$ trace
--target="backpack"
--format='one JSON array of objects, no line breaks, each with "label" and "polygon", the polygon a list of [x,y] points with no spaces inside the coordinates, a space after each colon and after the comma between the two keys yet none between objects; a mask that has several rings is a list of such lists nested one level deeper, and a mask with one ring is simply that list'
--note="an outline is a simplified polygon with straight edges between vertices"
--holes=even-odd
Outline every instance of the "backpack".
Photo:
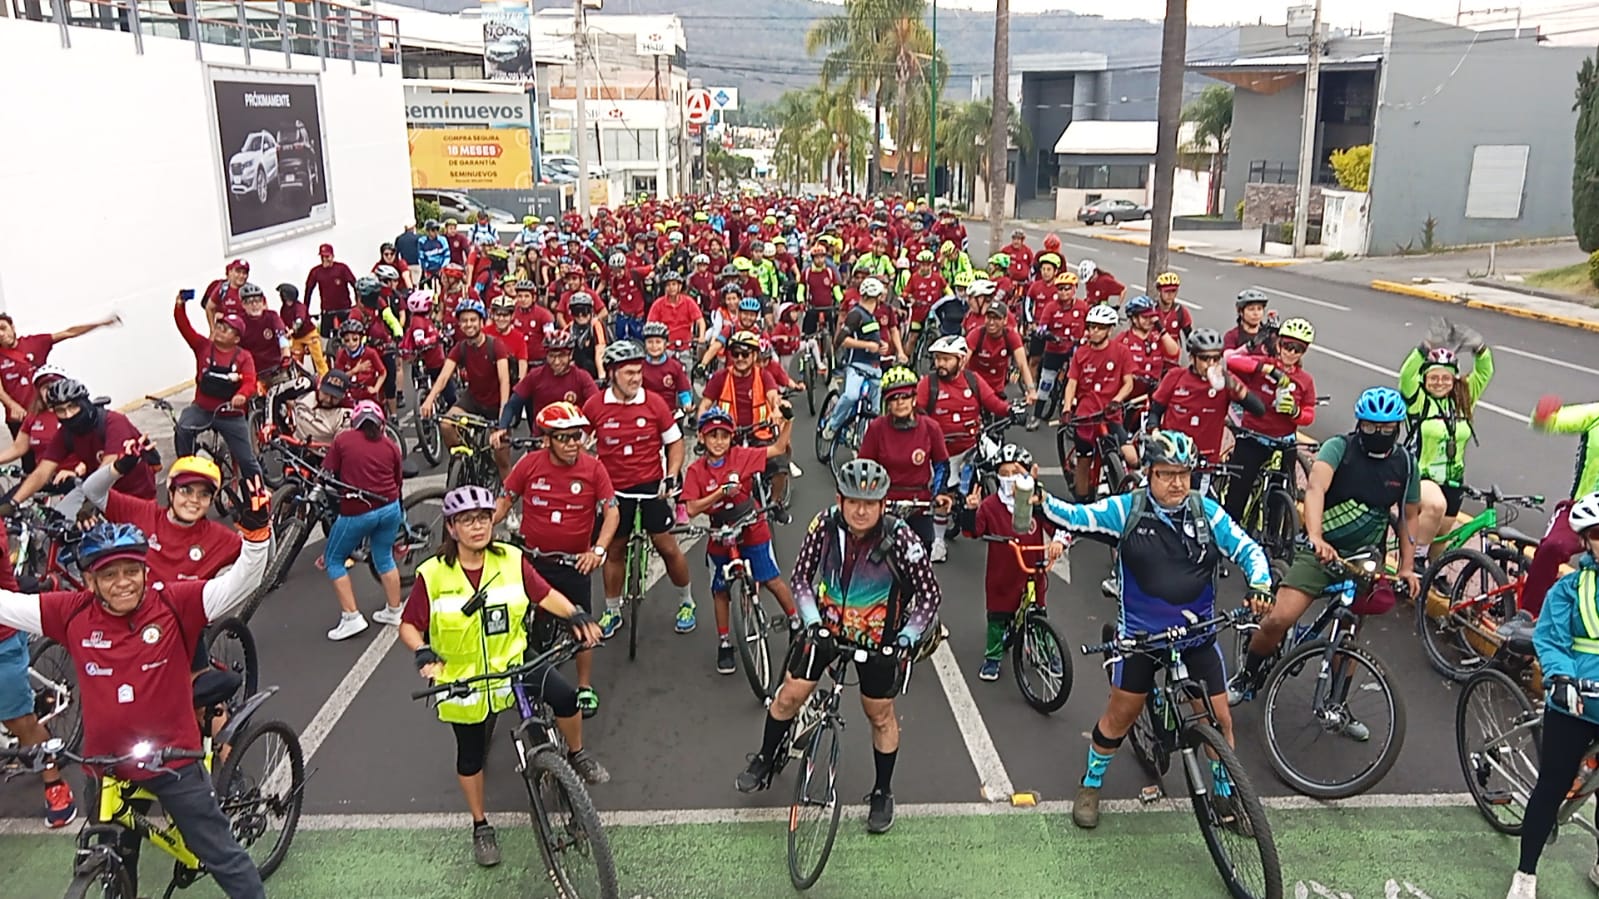
[{"label": "backpack", "polygon": [[[941,395],[940,379],[934,375],[929,391],[929,396],[923,414],[933,415],[937,402]],[[967,386],[975,398],[980,397],[976,375],[968,369],[963,368],[961,373],[965,376]],[[979,399],[979,407],[981,403]]]},{"label": "backpack", "polygon": [[[1214,543],[1213,535],[1209,520],[1204,511],[1203,494],[1198,491],[1190,490],[1186,501],[1189,513],[1194,520],[1195,537],[1202,546],[1207,548]],[[1123,540],[1130,536],[1136,526],[1148,512],[1148,492],[1142,488],[1133,493],[1132,501],[1119,539]]]}]

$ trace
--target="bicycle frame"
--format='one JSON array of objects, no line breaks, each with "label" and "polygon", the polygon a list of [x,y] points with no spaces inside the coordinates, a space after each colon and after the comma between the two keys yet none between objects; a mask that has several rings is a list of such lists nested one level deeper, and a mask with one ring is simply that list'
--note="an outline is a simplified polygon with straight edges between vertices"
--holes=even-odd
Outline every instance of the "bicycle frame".
[{"label": "bicycle frame", "polygon": [[[92,844],[92,838],[108,836],[115,840],[124,831],[131,832],[170,855],[180,867],[198,874],[201,870],[201,862],[186,845],[175,823],[163,829],[134,809],[133,802],[142,800],[157,801],[155,795],[131,782],[109,775],[99,777],[99,798],[94,823],[81,829],[77,837],[79,858],[97,850],[97,846],[114,851],[114,845],[106,843]],[[209,771],[211,757],[209,753],[203,762]]]},{"label": "bicycle frame", "polygon": [[[66,684],[47,678],[31,665],[28,669],[28,679],[35,696],[35,708],[38,703],[38,695],[42,690],[52,696],[51,711],[37,719],[38,724],[48,728],[49,724],[67,710],[75,705],[70,687]],[[21,746],[20,741],[0,722],[0,749],[9,749]]]}]

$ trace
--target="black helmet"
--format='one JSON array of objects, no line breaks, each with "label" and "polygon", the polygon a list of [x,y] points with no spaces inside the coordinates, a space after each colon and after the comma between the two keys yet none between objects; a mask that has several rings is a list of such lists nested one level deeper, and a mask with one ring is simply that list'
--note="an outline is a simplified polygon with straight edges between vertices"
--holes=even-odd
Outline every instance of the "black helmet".
[{"label": "black helmet", "polygon": [[298,300],[299,296],[299,288],[293,284],[285,282],[278,285],[276,289],[280,296],[280,300],[284,302],[292,302]]},{"label": "black helmet", "polygon": [[366,335],[368,331],[367,325],[358,319],[350,318],[343,322],[339,330],[341,335],[352,334]]},{"label": "black helmet", "polygon": [[89,398],[89,392],[85,386],[75,379],[67,378],[62,378],[49,383],[45,390],[45,404],[49,407],[54,407],[70,403],[82,403]]}]

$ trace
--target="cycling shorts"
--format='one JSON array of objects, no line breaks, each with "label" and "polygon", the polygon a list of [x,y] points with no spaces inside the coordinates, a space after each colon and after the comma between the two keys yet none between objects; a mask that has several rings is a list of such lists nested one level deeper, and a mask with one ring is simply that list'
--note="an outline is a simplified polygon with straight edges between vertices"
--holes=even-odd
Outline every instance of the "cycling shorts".
[{"label": "cycling shorts", "polygon": [[[764,542],[739,546],[740,557],[749,563],[751,576],[757,584],[769,582],[779,577],[781,573],[770,540]],[[729,560],[729,556],[707,551],[707,561],[712,571],[711,588],[713,592],[722,593],[727,591],[727,583],[722,570]]]},{"label": "cycling shorts", "polygon": [[35,713],[35,698],[29,675],[30,660],[28,643],[29,635],[18,631],[4,640],[0,640],[0,721],[7,721]]},{"label": "cycling shorts", "polygon": [[[886,655],[880,652],[871,652],[865,662],[854,662],[861,694],[864,698],[881,700],[894,698],[902,691],[908,671],[909,657],[901,653]],[[825,647],[814,647],[808,638],[803,637],[792,644],[786,668],[788,674],[797,680],[815,683],[842,651],[853,651],[830,641]]]},{"label": "cycling shorts", "polygon": [[823,307],[810,306],[806,308],[801,325],[801,331],[804,336],[811,336],[817,333],[819,323],[825,331],[830,331],[836,323],[836,307],[831,306]]},{"label": "cycling shorts", "polygon": [[[1199,645],[1182,651],[1182,659],[1187,667],[1190,678],[1203,685],[1208,696],[1224,694],[1228,688],[1222,651],[1213,636]],[[1157,671],[1166,663],[1144,654],[1130,654],[1112,666],[1111,678],[1114,685],[1127,692],[1142,695],[1154,689]]]},{"label": "cycling shorts", "polygon": [[[626,498],[618,495],[617,499],[620,516],[620,524],[616,537],[623,541],[632,534],[635,509],[641,509],[641,522],[646,532],[652,535],[667,533],[674,527],[676,520],[672,505],[668,498],[656,496],[642,501]],[[618,494],[648,495],[659,492],[659,482],[655,481],[618,490]]]}]

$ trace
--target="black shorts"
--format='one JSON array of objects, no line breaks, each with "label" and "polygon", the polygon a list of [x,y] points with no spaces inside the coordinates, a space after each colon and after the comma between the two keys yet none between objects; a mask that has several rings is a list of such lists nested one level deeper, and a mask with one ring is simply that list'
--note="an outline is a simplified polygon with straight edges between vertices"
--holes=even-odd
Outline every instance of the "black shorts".
[{"label": "black shorts", "polygon": [[324,338],[338,340],[338,331],[344,322],[350,318],[352,311],[351,309],[331,311],[326,310],[321,313],[320,332]]},{"label": "black shorts", "polygon": [[[1120,445],[1126,444],[1129,440],[1128,432],[1122,423],[1118,422],[1107,423],[1111,437]],[[1094,441],[1085,441],[1074,431],[1073,442],[1077,454],[1081,456],[1091,456],[1095,451]]]},{"label": "black shorts", "polygon": [[397,394],[397,383],[399,376],[397,365],[398,359],[396,350],[391,349],[382,352],[383,362],[388,372],[381,391],[383,399],[394,400]]},{"label": "black shorts", "polygon": [[[1190,678],[1203,686],[1209,696],[1224,694],[1227,689],[1227,681],[1221,649],[1213,637],[1203,643],[1183,651],[1182,658],[1187,667]],[[1112,683],[1124,691],[1137,694],[1147,694],[1154,688],[1157,670],[1165,665],[1148,655],[1130,654],[1113,666],[1111,674]]]},{"label": "black shorts", "polygon": [[469,392],[463,391],[457,396],[454,407],[470,415],[493,420],[498,419],[498,410],[491,410],[476,401]]},{"label": "black shorts", "polygon": [[1052,370],[1058,372],[1066,372],[1072,353],[1068,352],[1046,352],[1042,354],[1041,369],[1046,370]]},{"label": "black shorts", "polygon": [[[861,695],[869,699],[893,699],[902,691],[908,671],[909,657],[900,653],[889,655],[874,651],[865,662],[854,662]],[[791,647],[786,671],[797,680],[816,683],[841,651],[853,651],[830,642],[826,648],[813,649],[810,640],[802,638],[795,641]]]},{"label": "black shorts", "polygon": [[930,551],[935,535],[935,528],[931,514],[925,511],[918,511],[904,519],[923,544],[924,548]]},{"label": "black shorts", "polygon": [[534,558],[532,564],[535,570],[548,582],[550,586],[586,612],[592,613],[592,571],[589,575],[582,574],[572,567],[554,560]]},{"label": "black shorts", "polygon": [[616,536],[617,540],[624,540],[632,534],[635,507],[641,509],[641,522],[646,532],[652,535],[666,533],[673,529],[676,522],[674,509],[667,497],[657,497],[642,501],[625,498],[619,494],[648,495],[658,493],[659,481],[619,489],[617,499],[620,521]]},{"label": "black shorts", "polygon": [[836,312],[835,307],[822,307],[808,306],[802,318],[801,331],[804,336],[810,336],[818,333],[818,324],[822,325],[821,330],[830,333],[836,319]]},{"label": "black shorts", "polygon": [[1446,500],[1445,513],[1445,520],[1454,519],[1460,512],[1464,496],[1464,487],[1439,484],[1439,488]]},{"label": "black shorts", "polygon": [[1045,338],[1042,334],[1034,334],[1029,337],[1026,345],[1027,349],[1027,354],[1029,359],[1038,359],[1044,354]]}]

